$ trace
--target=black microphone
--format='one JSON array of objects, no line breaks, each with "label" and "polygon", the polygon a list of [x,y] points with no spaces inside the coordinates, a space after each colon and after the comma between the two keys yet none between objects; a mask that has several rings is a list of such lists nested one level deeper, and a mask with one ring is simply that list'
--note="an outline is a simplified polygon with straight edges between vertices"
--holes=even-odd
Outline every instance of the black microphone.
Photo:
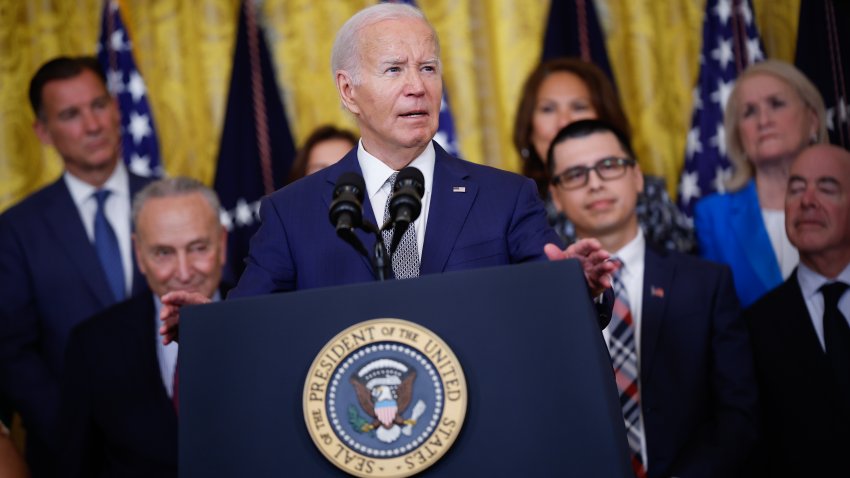
[{"label": "black microphone", "polygon": [[390,249],[390,256],[394,253],[403,235],[411,224],[418,218],[421,212],[421,199],[424,193],[424,177],[421,171],[414,167],[406,167],[399,172],[394,185],[394,191],[389,201],[389,218],[381,230],[387,230],[395,226]]},{"label": "black microphone", "polygon": [[338,235],[364,255],[368,254],[360,241],[354,233],[354,229],[363,226],[362,205],[365,188],[365,181],[358,173],[347,172],[340,175],[335,185],[332,202],[329,211],[329,218],[331,223],[335,228]]}]

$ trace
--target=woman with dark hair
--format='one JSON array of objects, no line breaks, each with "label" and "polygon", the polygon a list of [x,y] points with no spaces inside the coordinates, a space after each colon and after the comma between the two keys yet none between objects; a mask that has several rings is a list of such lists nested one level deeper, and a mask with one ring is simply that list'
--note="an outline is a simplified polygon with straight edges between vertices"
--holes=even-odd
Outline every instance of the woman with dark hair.
[{"label": "woman with dark hair", "polygon": [[[522,157],[522,173],[536,181],[541,197],[546,200],[550,221],[557,232],[569,243],[576,241],[574,225],[564,215],[557,212],[548,197],[548,178],[546,164],[546,153],[556,133],[568,124],[581,119],[602,119],[630,138],[630,128],[613,86],[607,76],[594,64],[575,58],[559,58],[543,62],[534,69],[525,82],[515,120],[513,139],[515,147]],[[696,244],[689,221],[670,199],[663,178],[645,175],[645,188],[638,201],[637,210],[640,225],[648,241],[669,249],[690,253]]]},{"label": "woman with dark hair", "polygon": [[289,183],[320,170],[337,162],[357,144],[357,138],[355,134],[347,130],[338,128],[332,125],[325,125],[317,128],[310,134],[301,148],[297,151],[287,183]]}]

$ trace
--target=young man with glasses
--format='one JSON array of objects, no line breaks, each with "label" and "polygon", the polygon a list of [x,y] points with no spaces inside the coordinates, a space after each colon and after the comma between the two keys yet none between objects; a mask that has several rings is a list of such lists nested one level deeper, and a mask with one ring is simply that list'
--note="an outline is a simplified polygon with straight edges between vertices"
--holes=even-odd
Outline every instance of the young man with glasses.
[{"label": "young man with glasses", "polygon": [[603,333],[611,355],[621,399],[635,476],[737,476],[750,452],[756,434],[755,411],[756,394],[749,341],[728,267],[647,244],[635,213],[637,198],[644,185],[642,173],[625,136],[603,121],[587,120],[572,123],[557,134],[547,154],[553,203],[574,222],[578,238],[597,238],[622,266],[613,279],[616,298],[613,318]]}]

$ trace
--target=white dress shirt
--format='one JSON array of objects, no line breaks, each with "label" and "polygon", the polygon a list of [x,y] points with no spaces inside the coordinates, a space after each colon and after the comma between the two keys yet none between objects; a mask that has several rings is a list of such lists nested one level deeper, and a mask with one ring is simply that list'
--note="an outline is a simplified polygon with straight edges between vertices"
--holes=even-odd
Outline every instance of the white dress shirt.
[{"label": "white dress shirt", "polygon": [[[369,153],[363,148],[362,138],[358,144],[357,158],[366,184],[366,192],[371,203],[374,215],[379,228],[383,225],[384,211],[387,200],[392,192],[387,180],[395,171],[380,160]],[[421,261],[432,188],[435,160],[435,149],[430,141],[424,151],[407,166],[414,166],[422,172],[424,179],[424,192],[421,202],[422,206],[420,215],[414,222],[418,254]]]},{"label": "white dress shirt", "polygon": [[[169,397],[173,397],[174,374],[178,356],[179,346],[177,342],[173,341],[166,345],[162,344],[162,336],[158,333],[162,323],[159,318],[162,304],[158,296],[153,294],[155,305],[155,335],[156,351],[161,377],[166,391]],[[220,294],[217,290],[212,298],[213,303],[222,299]]]},{"label": "white dress shirt", "polygon": [[797,266],[799,262],[799,254],[788,238],[785,226],[785,214],[784,210],[779,210],[761,209],[762,216],[772,247],[773,251],[778,263],[783,280],[786,280]]},{"label": "white dress shirt", "polygon": [[[802,263],[801,262],[798,269],[797,279],[809,313],[809,316],[821,345],[824,351],[826,350],[825,346],[823,321],[824,307],[824,299],[823,295],[819,290],[824,284],[839,281],[850,285],[850,265],[849,263],[836,278],[831,280],[817,273]],[[846,291],[838,302],[838,308],[850,326],[850,291]]]},{"label": "white dress shirt", "polygon": [[[105,189],[111,192],[105,201],[104,212],[106,217],[114,231],[119,245],[127,295],[131,295],[132,289],[133,270],[131,236],[131,200],[129,186],[129,177],[123,162],[119,161],[112,174],[100,189]],[[79,213],[90,242],[94,243],[94,223],[97,206],[97,201],[93,195],[98,188],[83,181],[66,171],[63,178]]]}]

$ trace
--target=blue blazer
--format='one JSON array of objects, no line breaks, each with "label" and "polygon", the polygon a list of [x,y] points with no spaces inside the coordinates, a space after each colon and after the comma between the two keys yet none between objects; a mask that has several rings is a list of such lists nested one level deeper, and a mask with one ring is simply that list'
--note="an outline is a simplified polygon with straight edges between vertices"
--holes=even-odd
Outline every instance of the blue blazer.
[{"label": "blue blazer", "polygon": [[[429,216],[420,267],[421,275],[546,259],[542,247],[549,242],[561,245],[561,241],[548,224],[545,211],[533,181],[519,175],[453,158],[434,142],[436,155]],[[279,190],[264,200],[260,211],[262,223],[252,240],[246,268],[236,288],[232,290],[229,297],[250,296],[290,290],[341,285],[374,280],[369,260],[337,236],[327,216],[335,183],[343,172],[361,173],[355,148],[338,163]],[[370,202],[366,197],[363,207],[364,220],[376,223]],[[375,237],[358,231],[358,236],[369,251],[375,241]]]},{"label": "blue blazer", "polygon": [[654,478],[674,476],[707,477],[736,476],[749,455],[756,438],[756,391],[749,337],[733,287],[730,269],[689,255],[646,247],[640,345],[640,391],[648,456],[648,476]]},{"label": "blue blazer", "polygon": [[[58,409],[59,378],[63,365],[66,345],[71,329],[80,322],[115,302],[93,245],[89,241],[79,213],[61,176],[57,181],[35,193],[0,215],[0,301],[0,387],[21,415],[28,432],[28,442],[48,443],[56,440],[55,422]],[[146,282],[134,265],[133,294],[147,290]],[[147,179],[129,173],[130,193],[134,194],[147,183]]]},{"label": "blue blazer", "polygon": [[759,298],[782,282],[781,271],[762,218],[754,181],[750,181],[746,187],[734,193],[711,195],[699,201],[695,208],[695,225],[700,254],[704,258],[729,265],[732,270],[737,293],[743,307],[749,306]]},{"label": "blue blazer", "polygon": [[153,296],[148,293],[120,303],[83,322],[73,330],[68,346],[65,372],[62,378],[62,401],[60,411],[60,426],[61,448],[59,468],[63,477],[176,477],[178,456],[178,422],[172,401],[163,385],[156,350],[157,332]]}]

